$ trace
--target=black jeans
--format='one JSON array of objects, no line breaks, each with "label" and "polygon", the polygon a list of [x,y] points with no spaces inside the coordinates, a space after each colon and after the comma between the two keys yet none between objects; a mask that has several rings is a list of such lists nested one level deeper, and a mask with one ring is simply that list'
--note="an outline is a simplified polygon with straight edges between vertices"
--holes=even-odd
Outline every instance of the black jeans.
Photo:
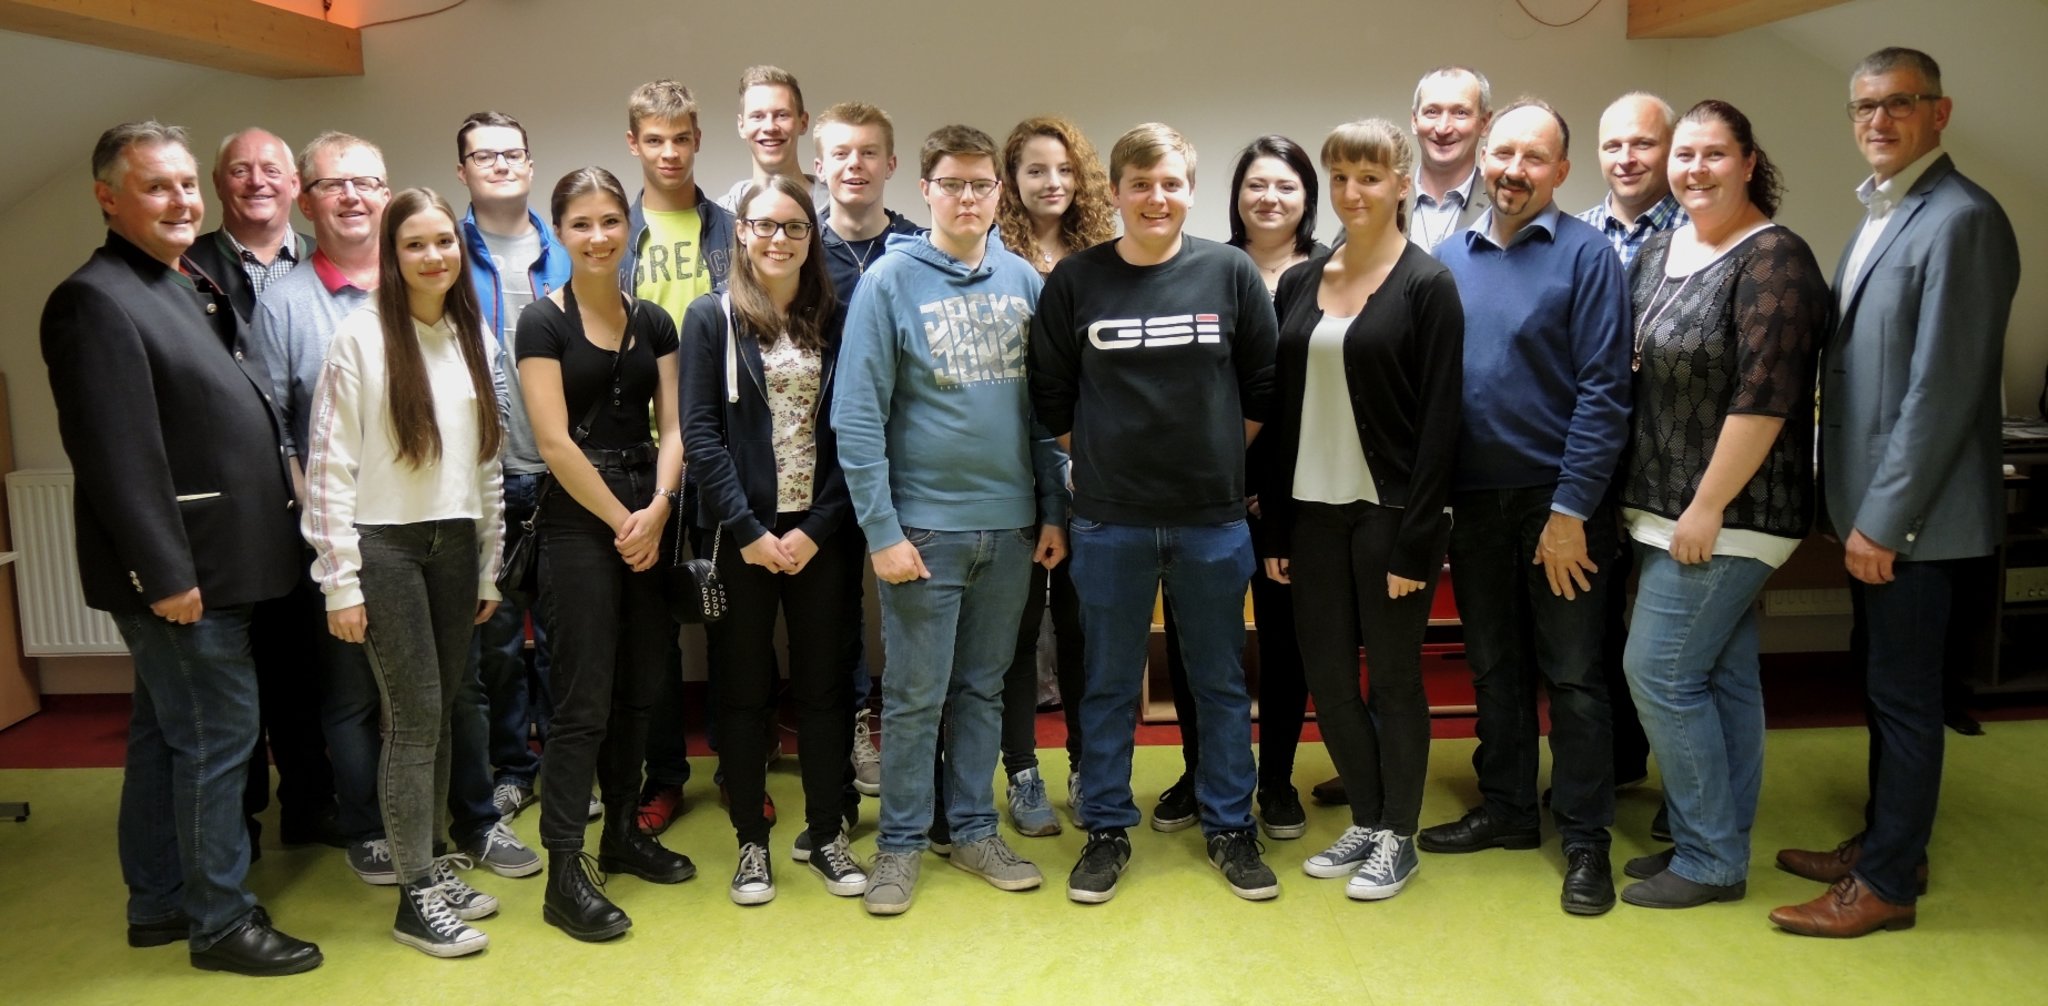
[{"label": "black jeans", "polygon": [[378,687],[385,732],[379,760],[378,791],[393,863],[401,884],[427,878],[436,843],[448,832],[450,775],[453,752],[452,715],[468,666],[468,652],[479,597],[476,522],[471,518],[392,525],[357,525],[362,557],[361,582],[368,624],[364,647]]},{"label": "black jeans", "polygon": [[321,593],[302,577],[292,593],[254,605],[250,636],[258,681],[261,732],[249,763],[243,805],[246,817],[253,818],[269,806],[271,764],[276,766],[280,825],[288,831],[315,827],[335,813],[335,785],[320,719],[319,675],[305,673],[321,659],[316,640],[326,633]]},{"label": "black jeans", "polygon": [[1078,604],[1068,566],[1064,561],[1050,571],[1033,562],[1029,591],[1019,628],[1015,656],[1003,679],[1002,760],[1006,776],[1039,766],[1036,748],[1037,661],[1039,628],[1048,604],[1048,586],[1055,637],[1057,685],[1066,727],[1066,744],[1070,770],[1078,765],[1081,750],[1079,716],[1085,674],[1083,641]]},{"label": "black jeans", "polygon": [[1618,549],[1611,569],[1603,564],[1603,573],[1610,577],[1610,585],[1606,592],[1602,660],[1602,670],[1611,700],[1613,761],[1617,783],[1636,780],[1646,776],[1650,747],[1645,731],[1632,699],[1623,663],[1628,634],[1627,615],[1632,603],[1627,587],[1635,566],[1635,549],[1625,546]]},{"label": "black jeans", "polygon": [[[1404,511],[1361,501],[1339,505],[1302,501],[1290,549],[1291,580],[1299,590],[1296,629],[1309,691],[1314,695],[1321,734],[1348,794],[1354,826],[1388,829],[1404,837],[1416,834],[1428,764],[1430,717],[1422,680],[1420,656],[1437,577],[1428,577],[1423,588],[1395,600],[1388,597],[1386,579]],[[1369,671],[1369,695],[1362,695],[1358,654],[1362,642]],[[1435,549],[1440,557],[1445,539],[1439,538]]]},{"label": "black jeans", "polygon": [[[1293,588],[1265,577],[1262,562],[1250,580],[1259,663],[1258,700],[1258,784],[1261,791],[1290,785],[1309,695],[1302,653],[1297,638]],[[1198,715],[1180,650],[1171,603],[1164,610],[1164,632],[1170,685],[1182,742],[1185,772],[1192,776],[1199,764]]]},{"label": "black jeans", "polygon": [[1538,826],[1538,753],[1537,682],[1547,685],[1551,726],[1553,815],[1565,845],[1608,845],[1614,809],[1614,772],[1609,695],[1602,670],[1603,613],[1618,548],[1618,530],[1609,508],[1603,505],[1584,524],[1588,555],[1601,571],[1587,576],[1592,586],[1569,601],[1552,593],[1542,567],[1532,563],[1544,525],[1551,516],[1552,487],[1454,493],[1455,522],[1448,546],[1476,698],[1478,744],[1473,759],[1485,810],[1516,827]]},{"label": "black jeans", "polygon": [[[551,688],[555,707],[540,772],[542,845],[550,851],[575,851],[583,848],[590,788],[595,777],[609,812],[637,800],[649,713],[659,672],[678,628],[667,612],[656,569],[635,573],[619,558],[612,529],[565,492],[550,493],[538,519],[540,593],[538,606],[552,646]],[[600,474],[617,499],[630,507],[648,500],[655,489],[652,464],[624,470],[603,470]]]},{"label": "black jeans", "polygon": [[[778,574],[746,562],[728,533],[718,551],[718,573],[727,591],[728,613],[706,629],[712,675],[716,675],[720,764],[729,796],[729,815],[740,842],[766,844],[770,828],[763,814],[767,745],[776,717],[777,667],[773,639],[778,609],[786,620],[790,693],[797,709],[806,822],[816,849],[830,843],[841,828],[842,790],[852,747],[852,687],[848,667],[849,639],[858,629],[857,607],[864,550],[859,534],[848,527],[821,541],[817,554],[796,574]],[[780,514],[771,532],[779,536],[797,527],[809,512]],[[710,554],[707,534],[698,554]]]}]

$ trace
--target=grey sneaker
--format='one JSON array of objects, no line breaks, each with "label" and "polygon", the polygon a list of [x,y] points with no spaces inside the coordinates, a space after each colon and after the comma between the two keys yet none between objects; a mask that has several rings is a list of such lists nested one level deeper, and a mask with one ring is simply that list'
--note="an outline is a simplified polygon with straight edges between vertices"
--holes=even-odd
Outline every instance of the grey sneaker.
[{"label": "grey sneaker", "polygon": [[856,712],[851,760],[854,771],[854,787],[860,794],[872,797],[881,795],[881,765],[879,751],[874,743],[869,714],[865,708]]},{"label": "grey sneaker", "polygon": [[542,861],[539,855],[523,844],[501,819],[474,844],[462,851],[481,865],[501,876],[516,878],[530,876],[542,871]]},{"label": "grey sneaker", "polygon": [[590,798],[587,810],[587,817],[591,820],[597,820],[603,815],[603,808],[602,804],[597,796],[594,795]]},{"label": "grey sneaker", "polygon": [[457,870],[472,868],[475,864],[468,855],[453,854],[437,857],[431,864],[429,877],[451,911],[461,920],[468,921],[487,917],[498,912],[499,902],[495,897],[472,888],[459,878]]},{"label": "grey sneaker", "polygon": [[1309,876],[1326,879],[1344,876],[1353,872],[1371,856],[1378,831],[1354,825],[1347,828],[1330,847],[1304,861],[1303,869]]},{"label": "grey sneaker", "polygon": [[1060,834],[1062,828],[1048,801],[1044,781],[1035,767],[1021,771],[1010,777],[1008,791],[1009,809],[1014,826],[1020,834],[1030,837],[1042,837]]},{"label": "grey sneaker", "polygon": [[346,856],[349,866],[363,882],[377,886],[390,886],[398,884],[398,877],[391,858],[388,840],[380,838],[353,842],[346,848]]},{"label": "grey sneaker", "polygon": [[910,907],[921,862],[921,854],[917,852],[882,852],[877,853],[863,900],[864,909],[871,915],[896,915],[904,913]]},{"label": "grey sneaker", "polygon": [[1262,858],[1263,847],[1253,830],[1219,832],[1208,840],[1209,861],[1225,878],[1234,894],[1247,900],[1267,900],[1277,897],[1279,890],[1278,879]]},{"label": "grey sneaker", "polygon": [[730,886],[730,898],[737,905],[752,905],[763,904],[773,900],[776,894],[766,846],[758,843],[746,843],[740,846],[737,867]]},{"label": "grey sneaker", "polygon": [[869,876],[852,854],[845,833],[840,833],[832,841],[806,858],[810,870],[820,878],[828,892],[836,896],[849,897],[863,894],[869,885]]},{"label": "grey sneaker", "polygon": [[537,797],[532,787],[509,781],[496,784],[493,790],[492,801],[502,820],[508,821],[516,817],[520,811],[536,802]]},{"label": "grey sneaker", "polygon": [[955,866],[982,878],[998,889],[1008,891],[1019,891],[1037,888],[1043,883],[1042,874],[1034,864],[1016,855],[999,835],[978,841],[957,845],[949,861]]},{"label": "grey sneaker", "polygon": [[1346,896],[1355,900],[1383,900],[1397,895],[1420,866],[1413,838],[1403,838],[1383,829],[1375,832],[1372,853],[1358,868],[1346,885]]},{"label": "grey sneaker", "polygon": [[1078,767],[1070,768],[1070,773],[1067,779],[1067,802],[1069,814],[1076,827],[1085,829],[1085,825],[1081,820],[1082,797]]}]

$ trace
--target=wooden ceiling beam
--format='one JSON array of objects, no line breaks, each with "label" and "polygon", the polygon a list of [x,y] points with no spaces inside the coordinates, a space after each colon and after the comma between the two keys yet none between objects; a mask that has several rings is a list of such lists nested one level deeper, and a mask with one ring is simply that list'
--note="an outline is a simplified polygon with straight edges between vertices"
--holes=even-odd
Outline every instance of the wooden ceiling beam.
[{"label": "wooden ceiling beam", "polygon": [[360,31],[249,0],[0,0],[0,29],[274,79],[362,75],[363,71]]},{"label": "wooden ceiling beam", "polygon": [[1631,39],[1719,37],[1840,4],[1847,0],[1628,0],[1627,19],[1627,37]]}]

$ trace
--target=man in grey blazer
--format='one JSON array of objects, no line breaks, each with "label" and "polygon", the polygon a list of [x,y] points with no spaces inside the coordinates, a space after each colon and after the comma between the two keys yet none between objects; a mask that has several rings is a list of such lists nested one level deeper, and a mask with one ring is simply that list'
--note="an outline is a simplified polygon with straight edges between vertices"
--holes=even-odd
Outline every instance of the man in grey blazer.
[{"label": "man in grey blazer", "polygon": [[1780,868],[1833,886],[1812,902],[1776,909],[1769,918],[1788,932],[1845,938],[1914,924],[1916,898],[1926,885],[1926,852],[1936,811],[1943,756],[1942,650],[1951,602],[1969,559],[1990,555],[2003,537],[2000,416],[2002,350],[2020,268],[2016,241],[2007,217],[1993,197],[1959,173],[1939,143],[1952,109],[1933,59],[1915,50],[1888,47],[1867,57],[1852,74],[1849,110],[1857,143],[1874,172],[1857,191],[1869,211],[1843,256],[1834,282],[1840,315],[1823,354],[1821,477],[1826,515],[1843,544],[1865,650],[1871,788],[1864,831],[1830,852],[1780,851]]},{"label": "man in grey blazer", "polygon": [[204,216],[196,165],[183,129],[151,121],[119,125],[103,133],[93,153],[94,193],[109,226],[105,245],[49,295],[41,322],[41,345],[58,415],[60,437],[75,472],[76,552],[85,601],[112,616],[133,658],[136,683],[117,829],[132,947],[187,943],[194,967],[253,975],[289,975],[321,964],[319,948],[276,931],[243,882],[251,855],[241,809],[246,766],[258,734],[257,681],[249,642],[255,604],[287,593],[296,579],[297,535],[290,481],[263,366],[227,295],[186,258]]}]

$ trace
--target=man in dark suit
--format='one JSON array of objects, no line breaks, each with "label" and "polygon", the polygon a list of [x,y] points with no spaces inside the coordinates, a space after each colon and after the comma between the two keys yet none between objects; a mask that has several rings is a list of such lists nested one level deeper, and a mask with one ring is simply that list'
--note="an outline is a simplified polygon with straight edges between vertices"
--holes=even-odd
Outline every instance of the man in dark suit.
[{"label": "man in dark suit", "polygon": [[196,165],[182,129],[151,121],[119,125],[103,133],[93,153],[94,193],[110,229],[104,246],[49,296],[41,322],[41,342],[58,411],[61,439],[75,471],[76,548],[85,601],[112,616],[135,661],[134,700],[118,828],[132,946],[156,946],[187,939],[194,967],[266,976],[306,971],[322,962],[318,947],[277,932],[244,884],[250,853],[240,807],[246,766],[257,732],[257,690],[249,638],[253,605],[288,592],[297,579],[298,536],[279,420],[268,399],[266,374],[225,294],[184,258],[204,218]]},{"label": "man in dark suit", "polygon": [[[269,806],[270,769],[273,756],[278,769],[279,837],[286,846],[316,841],[339,846],[333,775],[320,722],[317,678],[304,673],[312,642],[325,627],[306,616],[319,608],[311,594],[266,601],[255,614],[252,645],[258,670],[261,724],[250,762],[244,801],[253,859],[261,857],[259,815]],[[227,294],[243,324],[250,323],[256,298],[275,280],[295,269],[312,251],[311,239],[291,228],[291,208],[301,189],[296,165],[285,141],[265,130],[250,127],[223,139],[211,175],[223,219],[222,226],[198,237],[186,256]]]},{"label": "man in dark suit", "polygon": [[1874,171],[1857,191],[1869,210],[1843,257],[1835,281],[1840,317],[1825,350],[1822,384],[1821,479],[1827,517],[1843,543],[1857,618],[1865,633],[1870,792],[1864,831],[1830,852],[1780,851],[1780,868],[1833,886],[1812,902],[1776,909],[1769,918],[1788,932],[1845,938],[1913,925],[1943,769],[1943,641],[1952,599],[1972,559],[1991,554],[2004,536],[2000,422],[2001,365],[2008,319],[2019,276],[2017,243],[2007,217],[1993,197],[1959,173],[1939,143],[1952,109],[1934,60],[1919,51],[1889,47],[1866,58],[1852,73],[1850,112],[1856,142]]}]

